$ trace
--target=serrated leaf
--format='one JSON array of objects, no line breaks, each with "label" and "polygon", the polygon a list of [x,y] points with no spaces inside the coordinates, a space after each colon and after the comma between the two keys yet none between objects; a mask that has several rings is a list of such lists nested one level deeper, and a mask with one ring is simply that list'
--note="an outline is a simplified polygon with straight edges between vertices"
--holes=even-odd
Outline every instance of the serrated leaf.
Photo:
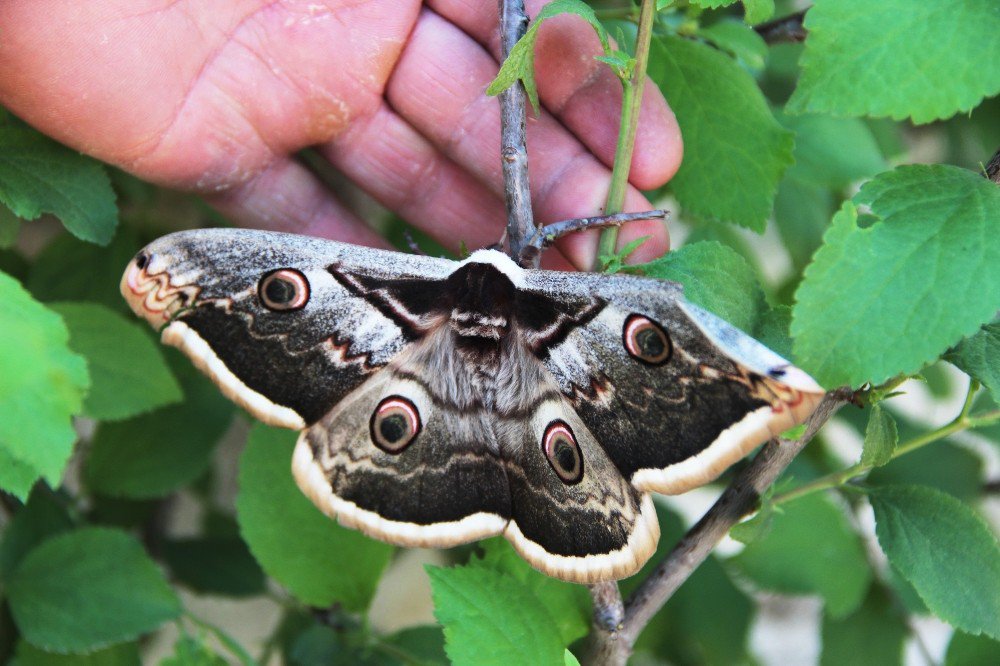
[{"label": "serrated leaf", "polygon": [[[796,294],[792,328],[797,360],[823,386],[878,384],[900,373],[914,373],[990,319],[1000,307],[1000,290],[982,288],[1000,283],[1000,236],[997,232],[996,211],[1000,210],[1000,188],[975,174],[952,166],[903,166],[874,178],[838,212]],[[871,226],[859,226],[856,205],[867,204],[876,218]]]},{"label": "serrated leaf", "polygon": [[698,32],[699,36],[721,49],[731,54],[752,70],[763,70],[768,51],[767,45],[763,38],[745,23],[735,19],[723,18],[713,23],[699,27]]},{"label": "serrated leaf", "polygon": [[909,628],[904,617],[880,587],[873,587],[865,601],[854,613],[839,619],[824,615],[821,630],[822,651],[820,657],[820,666],[882,666],[902,663],[904,642],[909,634]]},{"label": "serrated leaf", "polygon": [[1000,9],[994,0],[927,0],[917,3],[906,0],[817,0],[806,14],[804,24],[809,33],[801,60],[802,75],[787,108],[793,112],[825,112],[837,115],[909,118],[919,124],[971,110],[984,98],[1000,93],[1000,68],[994,59],[983,58],[983,54],[1000,52]]},{"label": "serrated leaf", "polygon": [[529,100],[536,114],[540,111],[536,82],[534,78],[534,49],[539,27],[548,18],[564,13],[574,14],[586,20],[595,30],[603,46],[605,58],[614,54],[610,47],[606,31],[591,7],[581,0],[552,0],[541,9],[522,38],[516,43],[503,63],[496,77],[487,87],[486,95],[496,96],[520,80],[523,84]]},{"label": "serrated leaf", "polygon": [[775,0],[743,0],[743,4],[745,9],[745,15],[744,19],[747,24],[754,25],[766,21],[774,15],[775,11]]},{"label": "serrated leaf", "polygon": [[890,562],[914,587],[931,612],[961,630],[974,634],[985,633],[994,638],[1000,637],[1000,545],[986,524],[969,506],[949,495],[929,488],[917,486],[886,486],[869,489],[869,499],[875,514],[877,539]]},{"label": "serrated leaf", "polygon": [[965,339],[945,355],[944,359],[952,363],[978,381],[992,393],[995,398],[1000,398],[1000,323],[993,323],[984,326],[973,335]]},{"label": "serrated leaf", "polygon": [[773,514],[771,530],[750,544],[731,560],[742,572],[762,588],[793,594],[818,594],[824,598],[826,612],[834,617],[841,617],[855,610],[864,598],[871,580],[871,572],[861,543],[842,510],[822,495],[810,495],[781,505],[782,512]]},{"label": "serrated leaf", "polygon": [[0,126],[0,201],[23,219],[32,220],[45,213],[51,213],[58,217],[69,231],[81,239],[104,245],[111,241],[118,219],[115,195],[101,163],[66,148],[27,126]]},{"label": "serrated leaf", "polygon": [[684,295],[687,300],[717,315],[743,331],[753,331],[760,312],[764,304],[764,296],[755,272],[739,254],[730,248],[714,241],[708,241],[686,245],[651,262],[631,267],[647,276],[679,282],[684,285]]},{"label": "serrated leaf", "polygon": [[49,306],[62,317],[70,332],[70,348],[86,358],[91,379],[91,387],[84,401],[84,414],[98,420],[117,420],[145,413],[162,406],[180,401],[183,397],[180,387],[167,366],[160,348],[149,336],[148,328],[125,318],[116,312],[98,304],[80,303],[57,303]]},{"label": "serrated leaf", "polygon": [[93,437],[84,468],[84,478],[90,490],[106,496],[145,499],[163,496],[194,480],[207,469],[217,443],[231,423],[234,410],[232,404],[178,352],[172,349],[164,349],[176,376],[180,379],[187,401],[124,421],[100,424]]},{"label": "serrated leaf", "polygon": [[135,638],[178,616],[181,609],[179,601],[164,579],[162,574],[135,539],[126,533],[106,528],[85,528],[50,538],[31,552],[17,569],[7,589],[11,610],[22,635],[31,643],[48,651],[67,652],[88,651]]},{"label": "serrated leaf", "polygon": [[880,404],[875,404],[871,407],[869,419],[865,432],[862,452],[860,460],[861,464],[873,467],[879,467],[888,463],[891,459],[899,439],[896,423],[891,414],[882,408]]},{"label": "serrated leaf", "polygon": [[44,651],[23,640],[18,643],[16,660],[11,662],[11,666],[140,666],[141,661],[138,643],[134,642],[122,643],[106,648],[85,654],[60,654]]},{"label": "serrated leaf", "polygon": [[70,417],[80,412],[89,381],[85,360],[68,349],[68,330],[59,316],[36,301],[11,277],[0,272],[0,369],[0,463],[0,487],[24,500],[36,479],[43,476],[52,487],[58,485],[76,437]]},{"label": "serrated leaf", "polygon": [[669,186],[686,212],[700,218],[734,223],[761,232],[765,227],[781,175],[792,162],[792,135],[775,120],[758,86],[749,74],[727,56],[704,44],[676,37],[653,38],[650,54],[649,76],[659,86],[677,117],[685,145],[685,159]]},{"label": "serrated leaf", "polygon": [[341,527],[321,513],[298,489],[289,470],[296,434],[257,425],[252,430],[240,463],[237,509],[241,533],[262,568],[304,603],[323,608],[339,602],[346,610],[363,611],[370,602],[381,574],[387,564],[393,550],[390,546],[368,538],[358,532]]},{"label": "serrated leaf", "polygon": [[795,133],[794,166],[789,170],[789,174],[802,181],[834,189],[842,189],[855,181],[873,176],[888,168],[870,128],[861,119],[847,118],[835,118],[815,114],[797,115],[779,114],[778,119],[782,125]]},{"label": "serrated leaf", "polygon": [[265,576],[242,539],[235,537],[202,537],[187,539],[167,540],[162,545],[162,557],[176,579],[197,592],[238,597],[258,595],[265,591]]},{"label": "serrated leaf", "polygon": [[482,567],[457,567],[449,568],[427,567],[432,589],[435,616],[444,628],[447,655],[455,666],[475,665],[479,666],[529,663],[543,665],[563,666],[565,646],[551,626],[553,620],[546,608],[525,586],[510,575]]},{"label": "serrated leaf", "polygon": [[37,484],[32,491],[26,504],[18,510],[3,532],[0,542],[0,580],[9,579],[25,556],[38,545],[52,536],[70,530],[74,524],[65,507],[45,484]]},{"label": "serrated leaf", "polygon": [[527,591],[546,607],[551,618],[551,625],[557,630],[563,645],[568,645],[587,634],[590,626],[591,608],[590,597],[582,586],[570,584],[547,576],[534,569],[519,556],[505,539],[497,537],[480,543],[484,553],[483,557],[470,560],[469,566],[488,568],[511,576],[524,585]]},{"label": "serrated leaf", "polygon": [[986,636],[974,636],[960,631],[956,631],[949,642],[944,661],[944,666],[986,666],[1000,663],[1000,641],[994,640]]},{"label": "serrated leaf", "polygon": [[124,268],[143,244],[129,227],[123,227],[108,246],[102,247],[82,241],[67,234],[59,235],[41,251],[32,264],[25,286],[38,299],[44,301],[81,301],[96,302],[118,311],[133,316],[119,290],[119,283]]}]

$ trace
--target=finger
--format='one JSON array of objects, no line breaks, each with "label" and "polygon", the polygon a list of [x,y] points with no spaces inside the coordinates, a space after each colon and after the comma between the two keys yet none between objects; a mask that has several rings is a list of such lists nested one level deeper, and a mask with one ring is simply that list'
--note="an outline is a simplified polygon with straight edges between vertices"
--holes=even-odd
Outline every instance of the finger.
[{"label": "finger", "polygon": [[[497,242],[507,222],[502,198],[446,157],[391,109],[384,104],[376,113],[355,123],[345,132],[332,141],[319,147],[320,152],[336,167],[382,204],[430,235],[449,249],[457,250],[463,242],[468,248],[480,248]],[[572,265],[556,251],[547,262],[548,267],[569,271]]]},{"label": "finger", "polygon": [[336,201],[324,184],[300,164],[287,157],[278,157],[248,181],[227,190],[206,197],[208,202],[229,218],[244,226],[327,238],[338,241],[378,247],[388,247],[387,241],[367,226],[349,210]]},{"label": "finger", "polygon": [[[444,153],[474,175],[499,197],[502,190],[499,141],[500,123],[498,102],[481,94],[496,70],[496,63],[480,46],[459,30],[431,12],[424,11],[387,87],[387,97],[396,111]],[[611,172],[550,115],[544,113],[528,121],[527,127],[532,196],[537,221],[542,224],[592,214],[603,207]],[[589,268],[593,258],[582,250],[595,244],[576,239],[564,247],[571,262],[579,268]],[[662,253],[668,246],[666,231],[662,226],[650,241],[650,246]],[[636,190],[630,189],[630,202],[641,196]]]},{"label": "finger", "polygon": [[[602,54],[602,46],[594,30],[580,17],[565,15],[547,19],[540,29],[535,52],[536,76],[541,102],[569,128],[606,165],[613,165],[622,99],[622,84],[608,66],[591,57]],[[629,181],[641,189],[652,189],[660,186],[672,177],[679,166],[682,155],[682,139],[676,119],[657,86],[647,80],[644,88]],[[429,0],[427,4],[488,49],[495,59],[499,60],[499,38],[496,2],[486,6],[466,0]],[[526,4],[529,14],[534,16],[546,0],[529,0]]]}]

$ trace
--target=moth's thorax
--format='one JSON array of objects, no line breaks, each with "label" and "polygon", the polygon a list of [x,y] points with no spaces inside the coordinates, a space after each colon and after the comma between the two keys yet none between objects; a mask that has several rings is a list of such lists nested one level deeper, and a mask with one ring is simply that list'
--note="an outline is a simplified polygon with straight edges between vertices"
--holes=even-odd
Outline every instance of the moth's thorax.
[{"label": "moth's thorax", "polygon": [[492,263],[464,263],[450,275],[446,282],[445,291],[451,300],[448,324],[456,336],[460,345],[467,343],[470,350],[476,353],[494,351],[497,344],[510,333],[516,299],[516,289],[511,279]]}]

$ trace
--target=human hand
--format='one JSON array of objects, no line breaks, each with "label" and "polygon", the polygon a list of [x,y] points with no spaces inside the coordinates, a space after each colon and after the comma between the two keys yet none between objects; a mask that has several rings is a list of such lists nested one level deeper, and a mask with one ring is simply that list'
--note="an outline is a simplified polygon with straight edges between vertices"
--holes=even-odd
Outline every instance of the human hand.
[{"label": "human hand", "polygon": [[[243,1],[207,3],[158,0],[108,0],[84,3],[67,0],[5,0],[0,6],[0,103],[27,121],[66,144],[157,184],[199,192],[214,206],[240,224],[381,246],[384,242],[325,188],[293,155],[311,145],[345,175],[393,211],[449,246],[481,247],[497,241],[504,226],[497,101],[482,93],[498,68],[497,2],[488,0],[388,0]],[[594,214],[604,205],[618,127],[621,87],[607,67],[591,58],[600,48],[592,29],[575,17],[558,17],[542,26],[536,64],[543,113],[528,120],[529,162],[535,217],[541,223]],[[664,183],[679,166],[682,145],[676,122],[657,88],[646,86],[631,176],[632,185],[646,190]],[[652,235],[633,257],[646,261],[668,249],[668,236],[660,221],[644,221],[624,227],[619,242]],[[577,267],[589,267],[596,248],[596,231],[563,238],[558,249]],[[626,212],[651,207],[634,186],[626,195]],[[532,15],[544,3],[528,1]],[[546,265],[567,267],[558,256]]]}]

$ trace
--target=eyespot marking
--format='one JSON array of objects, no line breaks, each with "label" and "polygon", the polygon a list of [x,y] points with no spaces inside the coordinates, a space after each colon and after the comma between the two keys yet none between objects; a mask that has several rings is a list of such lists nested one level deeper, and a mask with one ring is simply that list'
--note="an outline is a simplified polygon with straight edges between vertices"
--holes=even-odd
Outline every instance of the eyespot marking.
[{"label": "eyespot marking", "polygon": [[578,444],[570,426],[562,420],[555,420],[547,426],[542,439],[542,446],[543,452],[553,470],[563,482],[569,485],[577,484],[582,480],[583,472],[583,458]]},{"label": "eyespot marking", "polygon": [[672,344],[670,338],[662,326],[647,317],[637,314],[631,314],[626,318],[623,328],[623,343],[626,350],[632,357],[646,364],[656,366],[662,365],[668,361],[672,354]]},{"label": "eyespot marking", "polygon": [[309,300],[310,292],[308,280],[300,271],[288,268],[273,271],[265,275],[260,281],[258,291],[259,298],[263,305],[272,311],[290,311],[302,309]]},{"label": "eyespot marking", "polygon": [[414,404],[409,400],[401,396],[393,395],[382,400],[374,411],[370,421],[370,433],[372,441],[379,449],[391,454],[399,454],[413,442],[419,434],[422,428],[419,412]]}]

